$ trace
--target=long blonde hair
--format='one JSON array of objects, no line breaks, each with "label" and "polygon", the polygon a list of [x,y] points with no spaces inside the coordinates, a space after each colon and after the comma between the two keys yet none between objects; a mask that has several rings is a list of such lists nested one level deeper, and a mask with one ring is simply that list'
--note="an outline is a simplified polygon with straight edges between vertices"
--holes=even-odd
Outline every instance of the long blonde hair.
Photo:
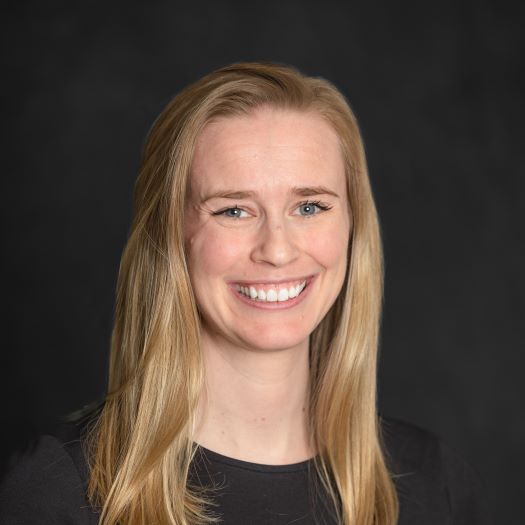
[{"label": "long blonde hair", "polygon": [[203,367],[199,343],[199,318],[186,264],[183,239],[183,212],[196,139],[204,126],[214,118],[245,114],[262,105],[322,115],[338,134],[346,166],[348,194],[353,226],[348,249],[349,261],[346,278],[337,300],[310,338],[310,433],[318,453],[313,466],[336,508],[338,522],[345,525],[392,525],[397,522],[398,504],[396,492],[385,463],[376,408],[376,366],[383,283],[382,253],[378,221],[368,177],[364,150],[356,119],[342,94],[325,79],[308,77],[289,67],[264,63],[239,63],[216,70],[178,94],[156,120],[148,136],[135,189],[134,219],[120,265],[111,349],[108,396],[87,438],[90,475],[88,494],[91,502],[101,508],[101,524],[155,524],[189,525],[214,522],[205,493],[187,482],[196,449],[191,436],[197,403],[203,384]]}]

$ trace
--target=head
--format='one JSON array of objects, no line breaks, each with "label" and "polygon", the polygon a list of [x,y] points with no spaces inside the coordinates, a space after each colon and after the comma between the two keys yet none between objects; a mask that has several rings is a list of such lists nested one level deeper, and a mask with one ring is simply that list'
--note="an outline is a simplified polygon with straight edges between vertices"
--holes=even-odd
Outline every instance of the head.
[{"label": "head", "polygon": [[[340,297],[326,323],[332,335],[339,324],[346,295],[351,260],[375,278],[380,288],[381,258],[374,204],[371,196],[361,138],[355,118],[343,96],[326,80],[306,77],[291,68],[260,64],[237,64],[219,70],[205,77],[175,98],[155,123],[147,143],[136,191],[136,220],[141,219],[145,242],[160,248],[168,257],[161,262],[169,266],[169,274],[180,282],[176,286],[187,290],[198,310],[199,329],[215,336],[220,335],[247,348],[275,350],[297,345],[314,333]],[[248,301],[238,301],[237,284],[248,293],[261,290],[265,296],[271,287],[279,294],[283,280],[288,290],[304,283],[299,307],[268,310],[246,307]],[[304,209],[297,210],[297,204],[318,201],[329,211],[315,206],[316,217],[304,218]],[[362,258],[367,253],[374,260]]]},{"label": "head", "polygon": [[254,109],[245,115],[221,117],[207,123],[197,139],[189,180],[184,218],[185,248],[191,283],[201,317],[201,337],[255,351],[275,351],[289,348],[308,349],[308,339],[333,304],[341,289],[347,270],[347,248],[349,243],[351,216],[348,202],[345,169],[338,136],[328,122],[314,112],[277,108],[266,105]]},{"label": "head", "polygon": [[[382,256],[377,217],[369,183],[363,145],[355,117],[341,93],[326,80],[305,76],[291,68],[272,64],[240,63],[219,69],[186,88],[164,109],[152,128],[145,146],[135,190],[134,220],[120,268],[110,368],[109,394],[98,429],[97,452],[89,493],[105,505],[108,524],[123,517],[148,516],[149,521],[185,523],[203,518],[201,499],[185,487],[192,452],[191,431],[203,382],[201,337],[218,337],[252,351],[277,351],[310,343],[310,418],[312,439],[320,455],[316,469],[336,500],[339,496],[344,523],[393,523],[396,510],[395,492],[388,476],[379,445],[375,401],[377,341],[382,291]],[[253,302],[253,293],[282,296],[276,306]],[[175,502],[166,494],[181,494]]]}]

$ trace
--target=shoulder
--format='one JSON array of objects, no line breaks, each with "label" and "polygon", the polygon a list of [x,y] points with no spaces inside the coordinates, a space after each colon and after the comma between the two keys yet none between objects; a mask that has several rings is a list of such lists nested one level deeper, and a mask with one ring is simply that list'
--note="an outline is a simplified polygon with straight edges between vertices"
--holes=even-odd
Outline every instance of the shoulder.
[{"label": "shoulder", "polygon": [[440,452],[439,450],[440,444],[439,439],[432,433],[422,428],[407,422],[382,416],[380,419],[381,425],[381,432],[383,440],[385,452],[390,463],[390,467],[399,474],[404,471],[420,470],[428,466],[427,462],[438,461]]},{"label": "shoulder", "polygon": [[[414,519],[426,519],[420,523],[486,524],[491,523],[490,514],[486,505],[485,489],[479,474],[455,451],[433,433],[415,425],[392,418],[380,417],[381,430],[386,460],[398,492],[401,508],[401,516],[414,516]],[[409,520],[405,523],[417,523]]]},{"label": "shoulder", "polygon": [[36,439],[22,452],[12,459],[11,466],[0,487],[0,522],[7,525],[23,523],[37,523],[56,524],[69,523],[88,524],[97,523],[96,514],[86,500],[87,476],[87,467],[81,442],[80,425],[69,423],[61,426],[54,435],[43,435]]}]

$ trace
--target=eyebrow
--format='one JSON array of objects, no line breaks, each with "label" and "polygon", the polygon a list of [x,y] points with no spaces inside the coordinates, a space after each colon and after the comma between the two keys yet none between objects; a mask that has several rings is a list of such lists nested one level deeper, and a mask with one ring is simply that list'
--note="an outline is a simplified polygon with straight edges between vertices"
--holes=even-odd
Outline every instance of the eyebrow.
[{"label": "eyebrow", "polygon": [[[249,191],[241,191],[225,190],[212,193],[204,196],[201,202],[205,202],[214,198],[223,198],[237,200],[249,198],[255,196],[257,192]],[[312,187],[295,187],[291,189],[290,193],[294,195],[305,197],[327,194],[339,198],[339,195],[331,190],[323,186],[314,186]]]}]

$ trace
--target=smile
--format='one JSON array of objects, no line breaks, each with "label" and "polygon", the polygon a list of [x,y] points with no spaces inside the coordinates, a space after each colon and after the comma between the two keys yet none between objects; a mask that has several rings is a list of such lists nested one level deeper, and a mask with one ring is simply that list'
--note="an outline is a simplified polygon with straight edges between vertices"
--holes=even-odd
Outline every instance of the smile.
[{"label": "smile", "polygon": [[235,285],[237,291],[244,296],[254,301],[269,302],[285,302],[297,297],[300,295],[306,286],[307,280],[301,280],[303,281],[288,283],[282,283],[274,285],[265,285],[261,284],[245,285],[239,283]]},{"label": "smile", "polygon": [[317,274],[293,280],[270,281],[262,282],[250,281],[230,282],[229,287],[233,294],[239,301],[252,308],[268,311],[282,311],[294,308],[305,300],[311,289],[311,285],[317,277]]}]

